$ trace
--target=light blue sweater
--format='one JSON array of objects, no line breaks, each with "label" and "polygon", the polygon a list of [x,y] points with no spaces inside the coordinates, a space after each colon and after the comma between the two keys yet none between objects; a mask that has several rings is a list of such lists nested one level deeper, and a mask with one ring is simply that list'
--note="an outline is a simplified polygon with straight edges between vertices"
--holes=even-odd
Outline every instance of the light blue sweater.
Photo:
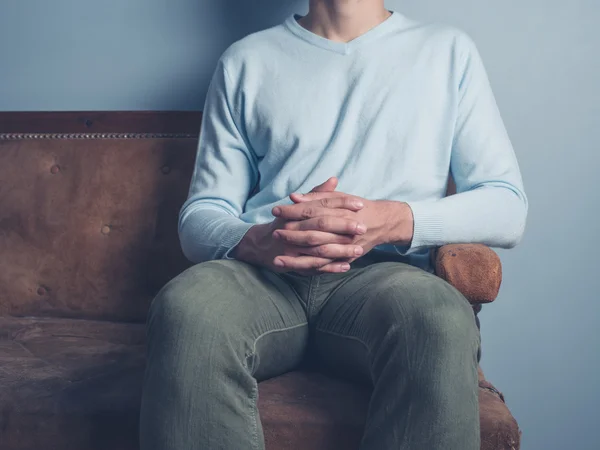
[{"label": "light blue sweater", "polygon": [[[450,243],[479,243],[506,248],[514,246],[522,237],[528,208],[517,161],[494,98],[483,63],[470,37],[454,28],[417,23],[395,11],[388,19],[349,43],[335,42],[308,31],[297,22],[298,15],[289,16],[283,24],[249,35],[231,45],[220,58],[207,92],[195,168],[188,197],[180,212],[179,233],[184,254],[194,262],[231,257],[231,251],[253,224],[271,222],[274,205],[291,203],[288,194],[295,192],[305,193],[332,176],[340,178],[337,190],[372,200],[384,199],[407,202],[414,214],[414,235],[411,246],[379,246],[373,251],[383,251],[390,260],[404,261],[431,271],[428,255],[430,248]],[[458,194],[444,198],[450,170],[456,182]]]}]

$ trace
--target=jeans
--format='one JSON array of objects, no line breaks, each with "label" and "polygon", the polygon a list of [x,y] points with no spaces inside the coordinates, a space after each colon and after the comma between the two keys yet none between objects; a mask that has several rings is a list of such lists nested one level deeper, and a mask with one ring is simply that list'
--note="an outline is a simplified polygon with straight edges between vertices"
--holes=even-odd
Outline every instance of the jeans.
[{"label": "jeans", "polygon": [[353,263],[347,273],[304,276],[294,273],[279,274],[238,261],[227,260],[211,261],[193,266],[168,283],[153,300],[148,321],[148,356],[143,388],[140,430],[141,450],[264,450],[264,441],[257,406],[257,382],[293,370],[308,355],[326,371],[339,376],[371,384],[373,389],[360,450],[480,450],[477,371],[480,337],[472,309],[465,297],[449,284],[432,274],[403,263],[370,261],[368,254]]}]

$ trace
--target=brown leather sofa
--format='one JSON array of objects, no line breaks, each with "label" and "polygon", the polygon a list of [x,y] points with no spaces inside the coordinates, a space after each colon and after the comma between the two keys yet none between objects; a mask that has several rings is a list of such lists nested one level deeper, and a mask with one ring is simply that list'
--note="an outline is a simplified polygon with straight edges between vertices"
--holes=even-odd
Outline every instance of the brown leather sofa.
[{"label": "brown leather sofa", "polygon": [[[133,450],[137,448],[137,426],[143,370],[146,311],[155,293],[168,280],[188,266],[179,248],[176,226],[179,207],[185,199],[193,167],[200,117],[199,113],[114,112],[108,113],[0,113],[0,450]],[[260,383],[259,403],[268,450],[356,450],[361,434],[370,390],[313,372],[301,370]],[[458,245],[441,248],[436,257],[437,274],[461,290],[477,309],[496,298],[501,279],[500,261],[494,252],[480,245]],[[518,450],[521,434],[501,395],[480,373],[480,397],[482,450]]]}]

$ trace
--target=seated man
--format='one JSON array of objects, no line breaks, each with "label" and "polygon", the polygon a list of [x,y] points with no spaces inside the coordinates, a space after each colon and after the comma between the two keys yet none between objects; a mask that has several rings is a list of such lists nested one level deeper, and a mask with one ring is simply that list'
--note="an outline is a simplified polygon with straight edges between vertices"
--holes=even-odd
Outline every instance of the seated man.
[{"label": "seated man", "polygon": [[[153,302],[149,317],[148,366],[144,382],[140,433],[142,450],[259,450],[265,448],[257,406],[257,382],[293,370],[307,355],[331,373],[372,384],[374,388],[360,450],[475,450],[480,448],[477,384],[479,334],[469,302],[454,288],[431,273],[430,250],[449,243],[478,243],[507,248],[515,246],[523,234],[527,210],[520,172],[478,52],[468,36],[450,27],[424,25],[383,7],[383,0],[311,0],[307,16],[291,15],[283,24],[249,35],[230,46],[220,58],[208,89],[195,168],[188,199],[180,212],[179,233],[184,254],[196,264],[166,285]],[[445,198],[449,172],[453,173],[458,194]]]}]

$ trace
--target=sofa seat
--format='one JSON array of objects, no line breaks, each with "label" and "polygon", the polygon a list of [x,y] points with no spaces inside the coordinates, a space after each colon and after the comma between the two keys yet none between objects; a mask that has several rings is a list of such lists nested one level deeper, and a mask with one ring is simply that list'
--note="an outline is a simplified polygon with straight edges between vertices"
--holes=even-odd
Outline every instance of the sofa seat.
[{"label": "sofa seat", "polygon": [[[133,450],[137,449],[137,427],[144,363],[145,326],[136,324],[53,318],[22,318],[0,317],[0,448],[10,450]],[[306,450],[309,441],[311,450],[357,450],[365,417],[369,395],[368,389],[316,373],[297,371],[260,383],[259,406],[268,450]],[[504,403],[501,395],[480,375],[480,401],[482,432],[482,449],[514,449],[518,440],[518,427]]]},{"label": "sofa seat", "polygon": [[0,321],[0,427],[0,448],[10,450],[31,450],[35,449],[54,450],[135,450],[137,443],[136,431],[144,363],[144,326],[118,323],[64,319],[17,319],[2,317]]}]

